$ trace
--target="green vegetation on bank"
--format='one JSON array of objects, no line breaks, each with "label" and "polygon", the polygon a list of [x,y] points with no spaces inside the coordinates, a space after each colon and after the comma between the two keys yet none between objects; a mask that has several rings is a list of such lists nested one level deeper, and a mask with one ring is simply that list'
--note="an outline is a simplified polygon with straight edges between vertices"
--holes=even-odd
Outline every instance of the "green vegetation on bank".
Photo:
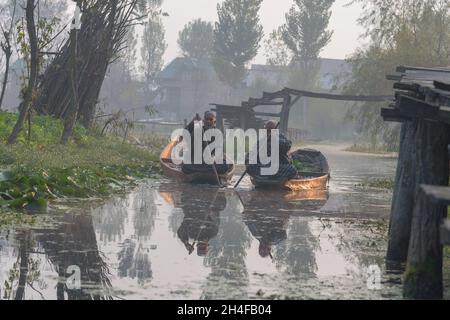
[{"label": "green vegetation on bank", "polygon": [[392,152],[388,150],[388,148],[384,146],[372,146],[368,145],[354,144],[354,145],[344,150],[344,151],[349,152],[361,153],[376,154],[391,154]]},{"label": "green vegetation on bank", "polygon": [[395,181],[391,178],[380,178],[376,179],[368,179],[366,180],[362,183],[356,186],[363,187],[372,188],[388,190],[393,190],[395,185]]},{"label": "green vegetation on bank", "polygon": [[34,116],[32,120],[31,138],[28,142],[28,127],[23,131],[16,145],[6,146],[6,140],[12,129],[16,120],[16,114],[0,112],[0,210],[11,209],[30,212],[39,212],[46,211],[49,201],[56,199],[73,198],[85,198],[105,196],[124,189],[135,184],[136,179],[148,177],[159,173],[158,156],[162,142],[153,141],[153,149],[143,148],[123,142],[123,138],[111,136],[101,137],[95,130],[91,132],[80,126],[76,127],[72,141],[66,146],[59,145],[59,141],[63,127],[62,122],[49,117]]}]

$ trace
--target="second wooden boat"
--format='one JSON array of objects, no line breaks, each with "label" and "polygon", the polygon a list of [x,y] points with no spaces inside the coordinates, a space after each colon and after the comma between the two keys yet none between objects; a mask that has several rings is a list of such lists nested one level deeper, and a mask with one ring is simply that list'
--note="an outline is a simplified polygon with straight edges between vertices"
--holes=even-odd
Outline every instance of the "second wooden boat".
[{"label": "second wooden boat", "polygon": [[285,180],[274,179],[273,177],[255,176],[251,176],[252,183],[258,188],[266,188],[283,189],[295,191],[308,190],[326,190],[330,177],[330,170],[328,162],[325,156],[319,151],[311,149],[300,149],[290,154],[294,161],[298,161],[305,169],[298,173],[297,177],[291,180],[283,179]]}]

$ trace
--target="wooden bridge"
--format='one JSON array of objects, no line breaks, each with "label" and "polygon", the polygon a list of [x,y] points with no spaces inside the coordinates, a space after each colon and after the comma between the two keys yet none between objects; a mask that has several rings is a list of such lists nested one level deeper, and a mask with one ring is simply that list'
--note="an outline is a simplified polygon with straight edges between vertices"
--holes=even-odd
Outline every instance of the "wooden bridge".
[{"label": "wooden bridge", "polygon": [[422,299],[443,298],[443,245],[450,245],[450,224],[447,220],[447,208],[450,204],[449,169],[450,121],[450,69],[444,68],[433,69],[410,67],[399,67],[395,74],[386,76],[390,80],[395,80],[395,101],[390,107],[382,109],[382,115],[385,121],[402,122],[401,142],[391,216],[387,260],[396,263],[406,263],[404,294],[406,298]]},{"label": "wooden bridge", "polygon": [[[264,122],[264,118],[275,118],[280,120],[280,131],[286,134],[288,133],[289,117],[292,107],[303,98],[315,98],[340,101],[370,101],[374,102],[387,101],[393,101],[394,96],[355,96],[313,92],[286,88],[278,92],[270,93],[264,92],[262,98],[251,98],[247,101],[242,102],[241,106],[236,106],[217,104],[210,104],[216,108],[212,110],[217,114],[218,128],[223,131],[226,125],[235,128],[241,128],[245,130],[252,128],[263,128]],[[261,107],[264,107],[278,110],[275,111],[264,111],[254,110]]]}]

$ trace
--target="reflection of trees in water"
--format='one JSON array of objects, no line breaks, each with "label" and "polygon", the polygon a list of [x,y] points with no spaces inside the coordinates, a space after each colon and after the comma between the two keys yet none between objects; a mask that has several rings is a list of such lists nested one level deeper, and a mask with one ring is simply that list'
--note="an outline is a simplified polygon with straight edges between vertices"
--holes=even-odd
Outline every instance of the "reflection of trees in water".
[{"label": "reflection of trees in water", "polygon": [[382,220],[378,221],[372,220],[346,220],[341,223],[337,223],[334,221],[329,221],[327,225],[327,231],[332,242],[337,251],[342,254],[342,257],[350,264],[357,267],[361,275],[365,275],[368,267],[372,265],[383,266],[385,262],[384,256],[387,244],[387,237],[388,223]]},{"label": "reflection of trees in water", "polygon": [[[58,219],[58,226],[54,229],[49,229],[35,230],[35,238],[39,246],[43,249],[54,266],[59,276],[59,281],[57,285],[57,296],[58,300],[63,300],[67,297],[70,300],[85,300],[92,299],[96,300],[113,298],[108,293],[111,287],[111,283],[109,279],[109,269],[98,249],[92,218],[91,214],[75,214],[67,213]],[[80,268],[81,274],[81,282],[82,288],[73,290],[68,288],[65,281],[67,269],[71,266],[76,266]]]},{"label": "reflection of trees in water", "polygon": [[152,231],[154,230],[156,217],[158,212],[155,202],[156,195],[154,190],[147,187],[142,187],[135,195],[132,201],[132,208],[134,212],[133,219],[135,234],[139,241],[145,240],[149,240],[151,236]]},{"label": "reflection of trees in water", "polygon": [[[19,233],[19,243],[17,259],[8,273],[8,277],[3,284],[0,284],[0,292],[4,291],[1,299],[10,300],[24,300],[26,296],[25,294],[28,287],[29,288],[38,293],[43,299],[43,294],[38,290],[47,288],[46,283],[42,280],[40,271],[41,259],[33,257],[31,251],[34,246],[31,236],[31,231],[24,231]],[[2,285],[4,286],[2,291]]]},{"label": "reflection of trees in water", "polygon": [[174,237],[177,237],[177,232],[182,223],[184,219],[184,215],[183,211],[179,208],[173,208],[168,218],[169,226],[169,231],[171,231]]},{"label": "reflection of trees in water", "polygon": [[291,219],[288,229],[288,237],[286,241],[276,247],[274,258],[278,269],[283,270],[289,275],[298,276],[305,274],[309,276],[314,275],[318,269],[316,261],[315,252],[320,249],[319,239],[315,236],[312,233],[307,219],[297,218],[291,218]]},{"label": "reflection of trees in water", "polygon": [[91,211],[94,221],[96,230],[99,232],[99,240],[102,242],[106,242],[121,241],[123,235],[125,230],[125,224],[128,217],[128,212],[127,208],[129,200],[117,197],[108,202],[104,205]]},{"label": "reflection of trees in water", "polygon": [[120,278],[129,277],[133,279],[137,279],[138,284],[142,286],[152,278],[151,264],[149,254],[149,249],[146,245],[150,239],[155,226],[155,221],[158,213],[155,201],[156,196],[155,191],[143,185],[138,192],[134,193],[131,201],[130,208],[133,213],[133,237],[124,241],[121,245],[122,248],[118,254],[119,265],[118,268],[118,274]]},{"label": "reflection of trees in water", "polygon": [[205,259],[205,264],[211,267],[211,271],[203,288],[202,299],[206,299],[225,298],[229,299],[236,298],[245,298],[247,295],[247,288],[249,280],[247,268],[245,263],[246,253],[251,244],[251,236],[244,224],[242,220],[240,202],[235,196],[228,196],[227,201],[228,207],[221,213],[221,225],[218,235],[211,243],[210,251],[208,255]]},{"label": "reflection of trees in water", "polygon": [[129,277],[133,279],[137,279],[139,285],[144,285],[148,280],[152,278],[151,262],[148,253],[148,249],[143,248],[140,244],[136,251],[136,245],[134,241],[127,239],[122,245],[122,249],[118,255],[119,262],[118,273],[119,277],[123,278],[125,277]]}]

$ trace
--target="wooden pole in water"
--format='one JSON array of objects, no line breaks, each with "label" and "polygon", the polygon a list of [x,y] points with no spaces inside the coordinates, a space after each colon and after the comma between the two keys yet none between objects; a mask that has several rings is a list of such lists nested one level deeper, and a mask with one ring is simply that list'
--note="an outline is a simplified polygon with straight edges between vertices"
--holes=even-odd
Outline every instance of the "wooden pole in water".
[{"label": "wooden pole in water", "polygon": [[411,121],[407,121],[402,124],[399,156],[395,183],[395,187],[392,201],[387,258],[388,263],[402,263],[406,262],[411,232],[411,228],[412,214],[414,206],[416,183],[416,178],[415,173],[416,169],[416,165],[414,156],[415,152],[415,145],[414,143],[418,125],[418,119]]},{"label": "wooden pole in water", "polygon": [[416,151],[414,155],[416,167],[416,189],[414,199],[416,199],[413,214],[404,286],[404,297],[414,299],[441,299],[443,295],[443,281],[442,270],[443,248],[440,242],[440,227],[443,219],[447,214],[446,208],[441,204],[430,201],[419,184],[423,184],[439,186],[449,186],[449,161],[448,148],[450,133],[449,127],[442,123],[419,120],[414,145]]}]

